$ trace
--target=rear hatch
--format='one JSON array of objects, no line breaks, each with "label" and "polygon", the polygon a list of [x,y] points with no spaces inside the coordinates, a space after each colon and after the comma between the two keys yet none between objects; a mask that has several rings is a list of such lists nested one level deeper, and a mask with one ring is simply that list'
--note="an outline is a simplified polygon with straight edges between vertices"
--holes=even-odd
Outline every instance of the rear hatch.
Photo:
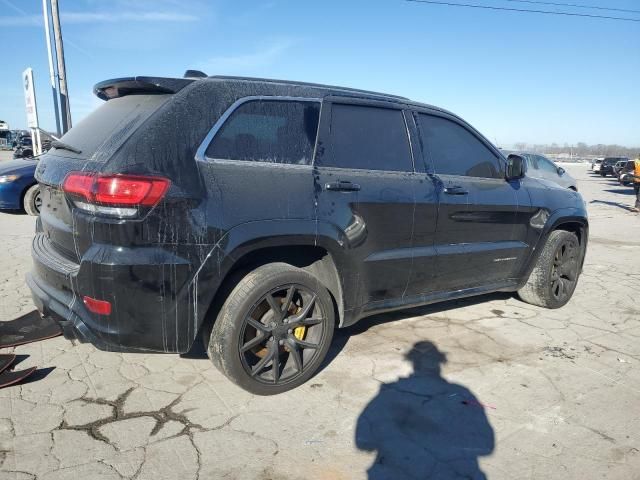
[{"label": "rear hatch", "polygon": [[[74,217],[72,204],[61,189],[66,177],[72,172],[100,173],[106,170],[108,162],[133,133],[168,100],[173,92],[166,88],[133,79],[121,79],[111,82],[104,82],[96,87],[96,93],[100,98],[111,98],[64,135],[40,161],[36,173],[36,178],[41,185],[42,206],[36,234],[42,235],[47,245],[51,247],[59,254],[75,262],[79,262],[84,250],[88,247],[89,238],[80,243],[77,239],[87,231],[79,232]],[[118,87],[124,84],[128,85],[119,92]],[[189,84],[190,80],[184,80],[182,86]],[[107,221],[117,222],[117,219]],[[175,81],[180,79],[168,79]]]}]

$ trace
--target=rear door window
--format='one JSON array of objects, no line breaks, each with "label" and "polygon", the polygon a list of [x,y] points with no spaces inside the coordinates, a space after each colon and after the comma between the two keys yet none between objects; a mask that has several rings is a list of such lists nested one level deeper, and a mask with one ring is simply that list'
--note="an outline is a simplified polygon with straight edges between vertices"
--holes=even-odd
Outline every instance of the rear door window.
[{"label": "rear door window", "polygon": [[404,116],[401,110],[357,105],[332,104],[330,134],[331,154],[322,158],[322,166],[329,166],[355,169],[389,171],[398,171],[413,172],[413,163]]},{"label": "rear door window", "polygon": [[206,151],[208,158],[263,162],[267,163],[311,165],[316,140],[320,107],[320,103],[313,101],[308,102],[283,100],[250,100],[236,108],[216,134]]},{"label": "rear door window", "polygon": [[420,134],[424,150],[431,160],[436,174],[491,178],[502,178],[501,167],[497,156],[474,135],[469,130],[450,120],[440,117],[424,114],[418,114]]}]

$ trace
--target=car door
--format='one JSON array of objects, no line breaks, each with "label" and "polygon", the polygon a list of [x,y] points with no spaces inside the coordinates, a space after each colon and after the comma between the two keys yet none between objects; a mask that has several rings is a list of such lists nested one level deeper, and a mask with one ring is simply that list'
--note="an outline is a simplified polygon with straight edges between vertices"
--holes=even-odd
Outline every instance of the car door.
[{"label": "car door", "polygon": [[[343,273],[350,276],[351,284],[346,281],[345,292],[347,307],[356,308],[372,302],[382,302],[402,298],[412,269],[413,221],[418,186],[424,181],[424,173],[419,174],[414,171],[413,152],[409,139],[408,126],[402,104],[382,102],[363,102],[353,99],[335,98],[324,102],[318,146],[314,165],[317,178],[319,220],[335,227],[342,237],[351,271]],[[435,196],[431,204],[435,214]]]},{"label": "car door", "polygon": [[478,135],[473,129],[456,118],[444,113],[418,113],[418,126],[426,160],[433,170],[432,178],[438,195],[438,210],[435,237],[435,248],[437,256],[434,280],[431,291],[451,291],[483,286],[499,286],[509,283],[516,274],[527,253],[526,238],[530,213],[530,199],[518,181],[509,182],[504,179],[504,161],[496,149]]}]

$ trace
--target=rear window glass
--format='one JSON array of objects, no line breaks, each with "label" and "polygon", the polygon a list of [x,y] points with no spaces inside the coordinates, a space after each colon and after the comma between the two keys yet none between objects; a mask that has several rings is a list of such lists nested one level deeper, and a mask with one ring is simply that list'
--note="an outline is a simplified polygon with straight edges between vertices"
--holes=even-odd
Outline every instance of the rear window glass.
[{"label": "rear window glass", "polygon": [[253,100],[240,105],[231,115],[216,134],[206,151],[206,156],[215,159],[224,159],[286,164],[311,164],[318,126],[320,104],[316,102],[262,100]]},{"label": "rear window glass", "polygon": [[55,149],[56,154],[64,156],[87,158],[91,157],[95,161],[106,161],[123,142],[171,96],[169,95],[129,95],[123,97],[112,99],[106,102],[91,113],[71,129],[61,138],[62,142],[81,151],[83,153],[77,154],[65,149]]},{"label": "rear window glass", "polygon": [[409,145],[407,131],[402,111],[393,109],[364,106],[334,104],[332,108],[331,121],[331,155],[322,158],[322,166],[329,166],[356,169],[413,172],[413,162]]}]

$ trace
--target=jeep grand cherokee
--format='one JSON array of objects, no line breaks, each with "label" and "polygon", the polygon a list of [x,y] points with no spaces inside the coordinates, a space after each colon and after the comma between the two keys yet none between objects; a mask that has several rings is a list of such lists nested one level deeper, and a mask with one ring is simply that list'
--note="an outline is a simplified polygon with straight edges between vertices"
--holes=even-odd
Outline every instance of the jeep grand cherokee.
[{"label": "jeep grand cherokee", "polygon": [[58,320],[66,336],[111,351],[186,352],[201,334],[211,359],[228,378],[257,395],[283,392],[305,382],[318,369],[329,348],[335,326],[347,327],[367,315],[496,291],[517,291],[523,301],[549,308],[562,307],[572,296],[581,270],[588,237],[587,213],[580,193],[526,176],[522,156],[504,157],[495,146],[461,118],[445,110],[392,95],[306,83],[232,77],[180,78],[132,77],[97,83],[94,93],[106,102],[60,139],[39,163],[36,175],[42,187],[42,207],[32,248],[34,267],[27,280],[39,311]]}]

